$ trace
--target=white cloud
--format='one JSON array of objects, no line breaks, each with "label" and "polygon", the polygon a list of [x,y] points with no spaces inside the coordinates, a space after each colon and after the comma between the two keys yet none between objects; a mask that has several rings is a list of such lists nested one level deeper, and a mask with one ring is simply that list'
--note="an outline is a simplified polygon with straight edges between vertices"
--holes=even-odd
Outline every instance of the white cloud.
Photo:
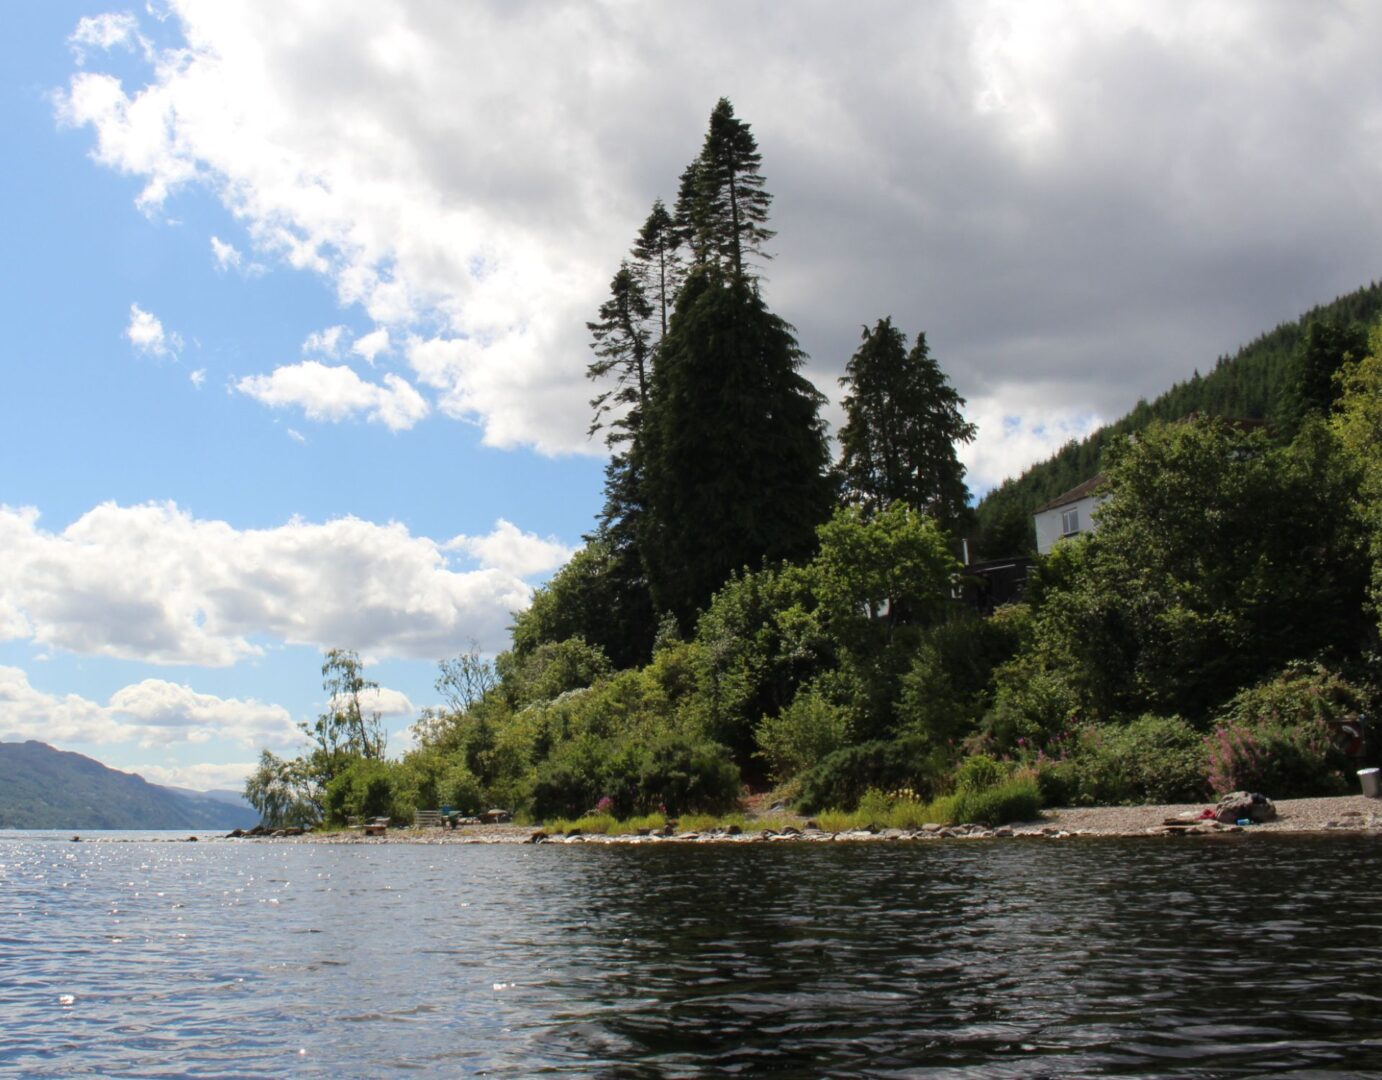
[{"label": "white cloud", "polygon": [[457,536],[443,546],[447,549],[464,552],[477,561],[481,567],[499,570],[517,577],[526,577],[556,569],[570,559],[575,550],[553,537],[543,539],[532,533],[526,533],[502,517],[489,534],[482,536]]},{"label": "white cloud", "polygon": [[219,270],[240,269],[243,263],[242,253],[231,243],[222,241],[217,237],[213,235],[210,239],[213,255]]},{"label": "white cloud", "polygon": [[160,319],[139,307],[136,302],[130,305],[130,319],[124,335],[138,352],[161,358],[175,358],[183,347],[183,341],[179,333],[166,331]]},{"label": "white cloud", "polygon": [[335,325],[319,331],[315,331],[309,334],[302,344],[302,352],[306,354],[316,354],[325,356],[329,358],[336,358],[340,356],[343,338],[348,335],[349,331],[344,325]]},{"label": "white cloud", "polygon": [[106,13],[80,18],[75,31],[68,37],[68,43],[79,66],[84,64],[94,50],[107,51],[119,45],[131,49],[137,46],[148,55],[151,45],[139,32],[138,21],[131,13]]},{"label": "white cloud", "polygon": [[[360,699],[361,712],[365,714],[377,713],[382,717],[414,716],[418,711],[405,693],[386,687],[376,687],[361,692]],[[333,708],[339,708],[344,703],[339,699],[333,699],[331,703]]]},{"label": "white cloud", "polygon": [[53,695],[32,687],[23,669],[0,666],[0,739],[35,739],[50,742],[110,744],[135,741],[144,746],[204,743],[214,738],[228,738],[247,747],[296,745],[303,738],[285,708],[252,700],[225,699],[193,691],[191,687],[151,678],[116,691],[104,706],[75,694]]},{"label": "white cloud", "polygon": [[28,640],[44,648],[163,664],[228,665],[263,652],[265,638],[323,648],[351,648],[375,656],[432,659],[457,653],[476,639],[489,651],[503,647],[512,612],[526,608],[532,590],[515,574],[491,567],[462,573],[448,569],[443,546],[396,523],[378,525],[347,516],[318,524],[295,519],[273,529],[237,530],[224,521],[198,519],[168,502],[125,507],[106,502],[88,512],[58,533],[40,529],[37,510],[0,507],[0,629],[11,640]]},{"label": "white cloud", "polygon": [[390,349],[390,337],[387,329],[380,328],[361,337],[355,341],[351,348],[352,352],[364,358],[369,364],[374,365],[377,355]]},{"label": "white cloud", "polygon": [[239,391],[271,407],[301,407],[307,419],[335,422],[362,415],[369,421],[383,424],[393,431],[410,429],[431,411],[425,400],[406,380],[392,373],[383,375],[383,385],[363,381],[350,367],[325,365],[313,359],[275,369],[271,374],[244,377],[235,386]]},{"label": "white cloud", "polygon": [[959,456],[967,470],[966,480],[972,492],[982,493],[1002,482],[1004,478],[1017,475],[1032,462],[1048,458],[1068,442],[1081,439],[1105,423],[1105,419],[1090,412],[1056,404],[1013,410],[1008,402],[1023,400],[1022,390],[1013,387],[1008,392],[970,402],[965,411],[967,419],[977,424],[980,434],[973,443],[959,448]]},{"label": "white cloud", "polygon": [[292,428],[287,428],[286,433],[291,439],[301,445],[305,445],[307,441],[306,437],[300,432]]},{"label": "white cloud", "polygon": [[204,384],[206,376],[206,369],[197,369],[189,373],[189,379],[195,388],[201,389]]},{"label": "white cloud", "polygon": [[243,790],[245,780],[256,770],[258,763],[254,761],[231,763],[212,763],[165,765],[148,764],[126,767],[125,771],[132,772],[157,785],[203,791],[219,790],[239,792]]},{"label": "white cloud", "polygon": [[586,438],[586,323],[654,196],[671,198],[717,96],[728,91],[759,137],[778,232],[766,290],[773,307],[797,326],[816,383],[831,394],[861,324],[889,313],[908,330],[923,328],[963,395],[993,400],[997,416],[1029,412],[1025,380],[1065,381],[1068,409],[1113,416],[1268,326],[1374,276],[1382,213],[1373,194],[1382,182],[1382,85],[1373,75],[1382,8],[1363,4],[1144,4],[1127,0],[882,2],[863,19],[845,4],[804,0],[785,23],[761,4],[736,13],[736,35],[723,35],[724,5],[532,5],[335,0],[332,4],[175,2],[183,40],[159,55],[144,86],[91,70],[74,73],[58,104],[61,121],[93,131],[95,160],[142,181],[139,204],[153,213],[182,185],[205,183],[245,227],[256,255],[322,274],[392,342],[445,415],[480,424],[490,446],[532,445],[545,452],[602,452]]}]

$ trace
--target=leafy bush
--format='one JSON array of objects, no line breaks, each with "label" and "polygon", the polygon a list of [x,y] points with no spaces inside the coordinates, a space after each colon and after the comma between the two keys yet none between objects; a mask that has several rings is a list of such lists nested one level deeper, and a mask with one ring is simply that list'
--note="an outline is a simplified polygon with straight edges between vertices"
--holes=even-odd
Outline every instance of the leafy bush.
[{"label": "leafy bush", "polygon": [[786,781],[848,744],[851,729],[849,710],[827,700],[814,689],[802,690],[783,712],[774,717],[765,717],[755,732],[760,756],[768,762],[770,777],[779,782]]},{"label": "leafy bush", "polygon": [[328,783],[325,795],[327,818],[337,824],[344,823],[351,817],[370,818],[386,817],[401,818],[410,815],[412,809],[398,804],[394,772],[396,767],[385,761],[358,757]]},{"label": "leafy bush", "polygon": [[438,797],[442,804],[467,815],[473,814],[483,809],[484,793],[479,781],[464,763],[459,763],[450,767],[443,775],[438,784]]},{"label": "leafy bush", "polygon": [[1077,801],[1087,804],[1109,805],[1139,803],[1167,803],[1195,801],[1204,797],[1206,765],[1202,738],[1182,718],[1145,715],[1125,725],[1103,725],[1083,730],[1076,759],[1078,792]]},{"label": "leafy bush", "polygon": [[1205,740],[1211,789],[1220,793],[1237,790],[1259,791],[1274,798],[1345,793],[1352,788],[1348,778],[1350,763],[1340,746],[1336,725],[1355,717],[1366,704],[1364,693],[1339,675],[1318,665],[1294,666],[1273,679],[1239,693],[1222,714],[1214,732]]},{"label": "leafy bush", "polygon": [[1038,816],[1041,804],[1041,797],[1036,779],[1029,775],[1014,777],[995,786],[974,790],[959,791],[951,800],[949,818],[956,823],[971,823],[995,826],[1011,822],[1032,820]]},{"label": "leafy bush", "polygon": [[968,792],[979,791],[999,784],[1008,774],[1003,765],[986,755],[978,754],[965,759],[955,772],[955,789],[960,792]]},{"label": "leafy bush", "polygon": [[1026,606],[1016,605],[1001,609],[991,618],[982,618],[970,613],[950,618],[924,631],[909,672],[902,678],[900,702],[896,711],[900,728],[906,731],[928,735],[937,741],[961,736],[977,722],[990,703],[995,669],[1013,657],[1029,620]]},{"label": "leafy bush", "polygon": [[720,812],[733,806],[739,795],[740,775],[722,746],[673,734],[654,741],[580,739],[563,745],[539,767],[533,791],[533,812],[542,819],[580,816],[606,798],[611,812],[618,817],[655,812],[677,814],[692,811]]},{"label": "leafy bush", "polygon": [[945,771],[945,755],[923,738],[909,737],[897,740],[868,742],[838,750],[801,775],[799,804],[803,812],[810,813],[826,808],[854,808],[869,787],[884,790],[907,788],[925,794],[933,791],[938,777]]}]

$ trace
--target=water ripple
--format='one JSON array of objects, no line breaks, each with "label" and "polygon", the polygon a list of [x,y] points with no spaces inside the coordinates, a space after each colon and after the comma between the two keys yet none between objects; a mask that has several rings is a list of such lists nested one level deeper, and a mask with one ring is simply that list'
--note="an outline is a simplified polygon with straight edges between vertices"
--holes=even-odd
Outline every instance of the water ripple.
[{"label": "water ripple", "polygon": [[568,1075],[621,1077],[720,1075],[955,1077],[1376,1076],[1382,1041],[1382,913],[1372,899],[1381,845],[1374,837],[1253,838],[1204,845],[1114,841],[1050,844],[544,848],[105,843],[73,845],[24,834],[0,839],[0,1071],[30,1076],[191,1076]]}]

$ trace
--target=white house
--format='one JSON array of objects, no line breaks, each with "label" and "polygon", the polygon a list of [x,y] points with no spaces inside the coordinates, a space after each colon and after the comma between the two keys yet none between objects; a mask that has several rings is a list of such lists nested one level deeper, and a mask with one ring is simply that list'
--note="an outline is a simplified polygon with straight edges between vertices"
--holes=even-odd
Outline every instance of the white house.
[{"label": "white house", "polygon": [[1093,518],[1093,511],[1107,496],[1094,494],[1106,478],[1099,474],[1036,509],[1034,515],[1038,553],[1042,555],[1049,553],[1057,541],[1095,530],[1096,524]]}]

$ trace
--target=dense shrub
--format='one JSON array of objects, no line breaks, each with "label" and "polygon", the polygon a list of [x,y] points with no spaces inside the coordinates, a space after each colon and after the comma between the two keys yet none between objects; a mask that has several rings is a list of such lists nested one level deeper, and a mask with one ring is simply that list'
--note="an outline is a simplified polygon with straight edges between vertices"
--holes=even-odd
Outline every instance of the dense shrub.
[{"label": "dense shrub", "polygon": [[353,761],[327,784],[325,796],[325,807],[328,820],[341,825],[353,817],[368,818],[388,817],[399,818],[409,815],[412,808],[398,805],[398,789],[394,774],[396,767],[383,760],[360,758]]},{"label": "dense shrub", "polygon": [[1363,692],[1342,677],[1318,665],[1295,665],[1275,678],[1239,693],[1224,711],[1213,733],[1205,741],[1209,764],[1209,785],[1217,792],[1244,790],[1263,792],[1273,798],[1337,794],[1350,790],[1349,774],[1350,764],[1340,745],[1339,724],[1356,717],[1366,704]]},{"label": "dense shrub", "polygon": [[1076,755],[1077,803],[1104,805],[1196,801],[1205,795],[1206,764],[1202,738],[1183,718],[1146,715],[1124,725],[1111,724],[1087,727],[1081,734]]},{"label": "dense shrub", "polygon": [[995,669],[1013,658],[1029,619],[1026,606],[1016,605],[1001,609],[988,619],[967,611],[924,630],[909,671],[902,679],[897,718],[900,731],[927,735],[938,741],[960,737],[972,729],[991,703]]},{"label": "dense shrub", "polygon": [[675,814],[697,811],[716,813],[732,807],[739,797],[740,776],[724,748],[713,743],[681,736],[667,736],[652,741],[583,739],[566,744],[539,767],[533,790],[533,810],[538,818],[578,818],[599,804],[619,818],[658,811]]},{"label": "dense shrub", "polygon": [[1019,775],[993,786],[978,789],[958,791],[950,800],[950,818],[957,823],[970,823],[994,826],[1012,822],[1033,820],[1038,816],[1041,805],[1041,796],[1036,779],[1029,775]]},{"label": "dense shrub", "polygon": [[971,792],[983,790],[997,785],[1007,776],[1008,771],[1001,763],[986,755],[978,754],[965,759],[955,771],[954,784],[956,792]]},{"label": "dense shrub", "polygon": [[801,775],[799,804],[803,812],[811,813],[826,808],[849,809],[855,807],[868,789],[892,790],[908,788],[926,797],[934,791],[938,777],[945,771],[946,756],[924,738],[908,737],[898,740],[869,742],[838,750]]},{"label": "dense shrub", "polygon": [[848,744],[851,728],[849,710],[828,700],[814,689],[801,692],[783,712],[774,717],[764,717],[755,734],[760,755],[768,764],[770,777],[779,782],[788,780]]},{"label": "dense shrub", "polygon": [[438,803],[465,814],[473,814],[483,809],[484,791],[479,781],[464,763],[458,763],[451,766],[442,776],[438,784]]}]

